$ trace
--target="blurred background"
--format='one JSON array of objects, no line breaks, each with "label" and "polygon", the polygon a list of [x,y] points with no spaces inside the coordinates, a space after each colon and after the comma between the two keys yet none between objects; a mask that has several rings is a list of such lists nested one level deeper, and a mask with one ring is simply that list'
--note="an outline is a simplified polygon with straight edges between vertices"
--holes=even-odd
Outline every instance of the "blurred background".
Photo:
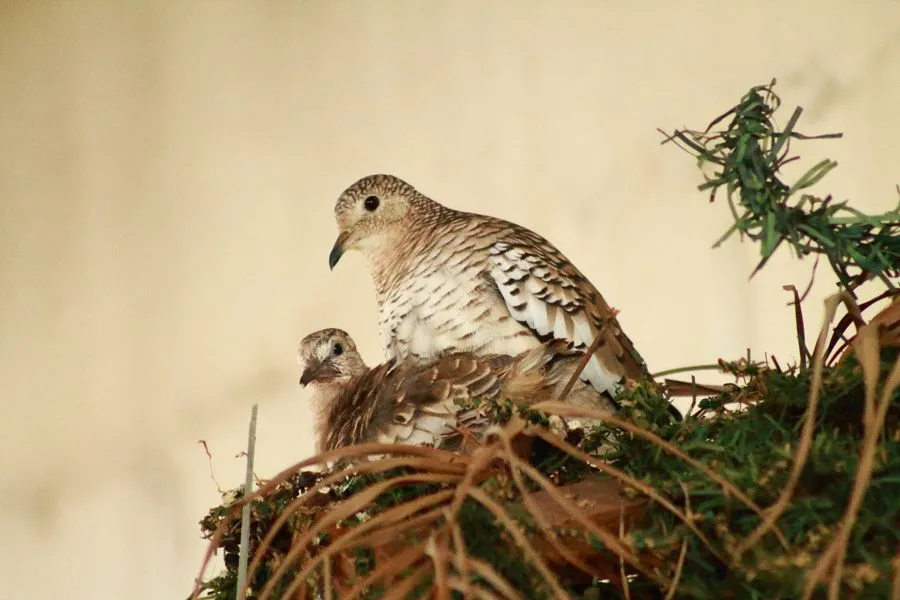
[{"label": "blurred background", "polygon": [[[256,473],[264,478],[309,455],[312,447],[306,397],[297,384],[296,342],[310,331],[332,325],[350,331],[371,363],[381,361],[372,287],[360,255],[349,255],[332,274],[326,258],[336,233],[331,211],[338,194],[358,177],[375,172],[395,173],[446,205],[505,217],[545,234],[579,266],[621,313],[620,319],[653,370],[768,353],[787,363],[797,356],[792,312],[782,285],[806,286],[812,265],[782,254],[750,282],[758,248],[732,239],[715,252],[709,248],[732,221],[724,203],[709,204],[692,158],[662,141],[656,128],[703,127],[753,86],[778,77],[784,123],[797,103],[806,108],[798,129],[807,134],[844,131],[844,140],[802,143],[799,171],[828,156],[841,164],[815,191],[851,201],[861,210],[884,212],[897,203],[900,126],[900,3],[895,0],[731,3],[690,1],[431,1],[417,0],[212,3],[6,2],[0,4],[0,388],[3,467],[0,471],[0,579],[9,598],[186,598],[205,548],[197,523],[220,499],[201,440],[206,440],[218,484],[228,489],[241,483],[250,405],[260,402]],[[833,278],[824,263],[805,306],[811,329],[817,330]]]}]

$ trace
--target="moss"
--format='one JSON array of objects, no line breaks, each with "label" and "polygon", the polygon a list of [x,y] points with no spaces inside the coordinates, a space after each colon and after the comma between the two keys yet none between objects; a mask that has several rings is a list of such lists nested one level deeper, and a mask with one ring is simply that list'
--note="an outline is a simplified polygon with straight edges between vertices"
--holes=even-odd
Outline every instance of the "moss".
[{"label": "moss", "polygon": [[[468,553],[472,556],[483,560],[493,566],[516,590],[529,590],[536,600],[552,597],[548,589],[532,566],[524,560],[521,551],[517,550],[503,528],[499,527],[491,512],[472,500],[466,500],[460,513],[459,524],[463,532]],[[525,513],[520,513],[518,521],[528,523]],[[477,576],[474,581],[482,581]]]},{"label": "moss", "polygon": [[[704,544],[690,543],[680,585],[695,597],[746,597],[750,590],[762,597],[798,597],[806,583],[804,574],[831,539],[846,509],[855,480],[863,439],[860,427],[864,402],[863,373],[853,358],[833,368],[825,369],[814,443],[790,505],[777,523],[792,549],[784,550],[774,535],[765,536],[737,566],[725,566]],[[801,369],[793,372],[761,371],[728,392],[701,402],[702,411],[713,414],[713,418],[688,417],[678,428],[664,426],[651,429],[715,471],[764,507],[774,503],[786,484],[800,436],[810,385],[811,371]],[[611,431],[617,452],[610,458],[681,506],[688,506],[700,516],[696,524],[723,555],[727,555],[762,522],[759,515],[723,492],[719,484],[643,439]],[[900,443],[889,438],[881,440],[878,464],[857,518],[846,558],[852,569],[866,564],[869,577],[847,578],[861,597],[883,598],[891,577],[891,560],[900,540]],[[665,547],[687,534],[678,518],[666,510],[654,507],[644,528],[635,537],[636,546]],[[751,394],[757,402],[740,412],[726,412],[726,406]],[[886,421],[895,424],[900,416],[900,393],[894,394]],[[897,351],[884,351],[881,363],[882,378],[897,358]],[[642,409],[640,400],[624,410]]]}]

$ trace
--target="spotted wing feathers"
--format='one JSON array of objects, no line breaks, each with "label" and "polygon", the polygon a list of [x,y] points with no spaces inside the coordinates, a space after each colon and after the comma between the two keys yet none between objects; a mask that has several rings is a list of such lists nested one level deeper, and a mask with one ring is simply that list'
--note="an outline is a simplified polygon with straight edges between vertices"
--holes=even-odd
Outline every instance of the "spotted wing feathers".
[{"label": "spotted wing feathers", "polygon": [[585,367],[581,377],[596,389],[613,394],[618,390],[624,377],[638,379],[646,374],[646,367],[627,336],[622,331],[611,308],[594,287],[566,258],[539,236],[518,227],[512,235],[494,243],[489,249],[489,273],[512,317],[525,325],[540,339],[557,338],[571,342],[575,348],[583,350],[592,343],[602,328],[603,337],[600,345]]},{"label": "spotted wing feathers", "polygon": [[[423,365],[411,360],[389,362],[374,368],[354,381],[337,401],[326,428],[324,448],[329,449],[371,441],[412,444],[441,444],[469,435],[478,438],[492,422],[484,409],[485,401],[507,399],[516,404],[528,404],[557,398],[574,374],[583,355],[564,340],[554,339],[517,356],[456,353],[446,355]],[[570,395],[577,403],[603,409],[609,407],[606,396],[581,382],[577,382]],[[482,400],[476,407],[462,408],[466,401]]]}]

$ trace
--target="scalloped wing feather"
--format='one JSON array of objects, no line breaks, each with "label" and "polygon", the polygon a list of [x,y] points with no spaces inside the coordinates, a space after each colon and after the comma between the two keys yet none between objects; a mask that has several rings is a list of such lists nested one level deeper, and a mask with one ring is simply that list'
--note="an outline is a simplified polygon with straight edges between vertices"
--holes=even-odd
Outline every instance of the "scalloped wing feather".
[{"label": "scalloped wing feather", "polygon": [[590,383],[595,389],[613,394],[621,387],[623,377],[638,378],[646,374],[646,368],[627,337],[621,330],[612,310],[589,281],[557,251],[540,237],[527,231],[516,230],[517,237],[509,236],[489,247],[489,273],[512,317],[529,328],[540,339],[557,338],[571,342],[576,349],[584,349],[591,344],[605,322],[603,341],[585,367],[580,378]]}]

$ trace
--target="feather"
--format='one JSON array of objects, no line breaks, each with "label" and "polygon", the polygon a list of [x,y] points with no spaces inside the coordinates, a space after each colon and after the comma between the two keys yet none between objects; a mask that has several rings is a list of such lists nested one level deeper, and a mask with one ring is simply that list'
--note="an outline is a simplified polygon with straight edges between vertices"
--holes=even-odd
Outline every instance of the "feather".
[{"label": "feather", "polygon": [[[393,359],[373,368],[366,368],[347,333],[341,332],[338,339],[334,333],[322,347],[330,348],[336,340],[348,348],[338,356],[329,356],[322,359],[328,374],[336,372],[349,375],[341,379],[329,379],[315,402],[322,406],[321,417],[316,421],[320,450],[327,450],[375,440],[392,443],[458,445],[462,436],[472,434],[478,437],[492,424],[483,409],[485,401],[507,399],[517,404],[528,404],[554,398],[569,380],[583,354],[564,341],[554,339],[517,355],[479,355],[468,352],[450,352],[423,363],[412,359]],[[595,390],[582,384],[575,389],[593,406],[606,409],[609,405],[605,398]],[[478,408],[461,408],[480,400]]]},{"label": "feather", "polygon": [[[335,216],[343,236],[355,235],[366,240],[357,245],[367,255],[378,302],[379,321],[386,357],[426,362],[448,352],[471,351],[478,355],[517,355],[555,337],[571,343],[575,349],[585,349],[602,333],[601,342],[580,376],[600,393],[615,394],[627,380],[650,378],[645,363],[619,325],[617,315],[593,285],[556,247],[538,234],[516,224],[489,216],[453,210],[436,202],[397,177],[381,174],[362,178],[346,189],[335,204]],[[374,195],[382,200],[383,212],[370,216],[359,208],[364,199]]]}]

